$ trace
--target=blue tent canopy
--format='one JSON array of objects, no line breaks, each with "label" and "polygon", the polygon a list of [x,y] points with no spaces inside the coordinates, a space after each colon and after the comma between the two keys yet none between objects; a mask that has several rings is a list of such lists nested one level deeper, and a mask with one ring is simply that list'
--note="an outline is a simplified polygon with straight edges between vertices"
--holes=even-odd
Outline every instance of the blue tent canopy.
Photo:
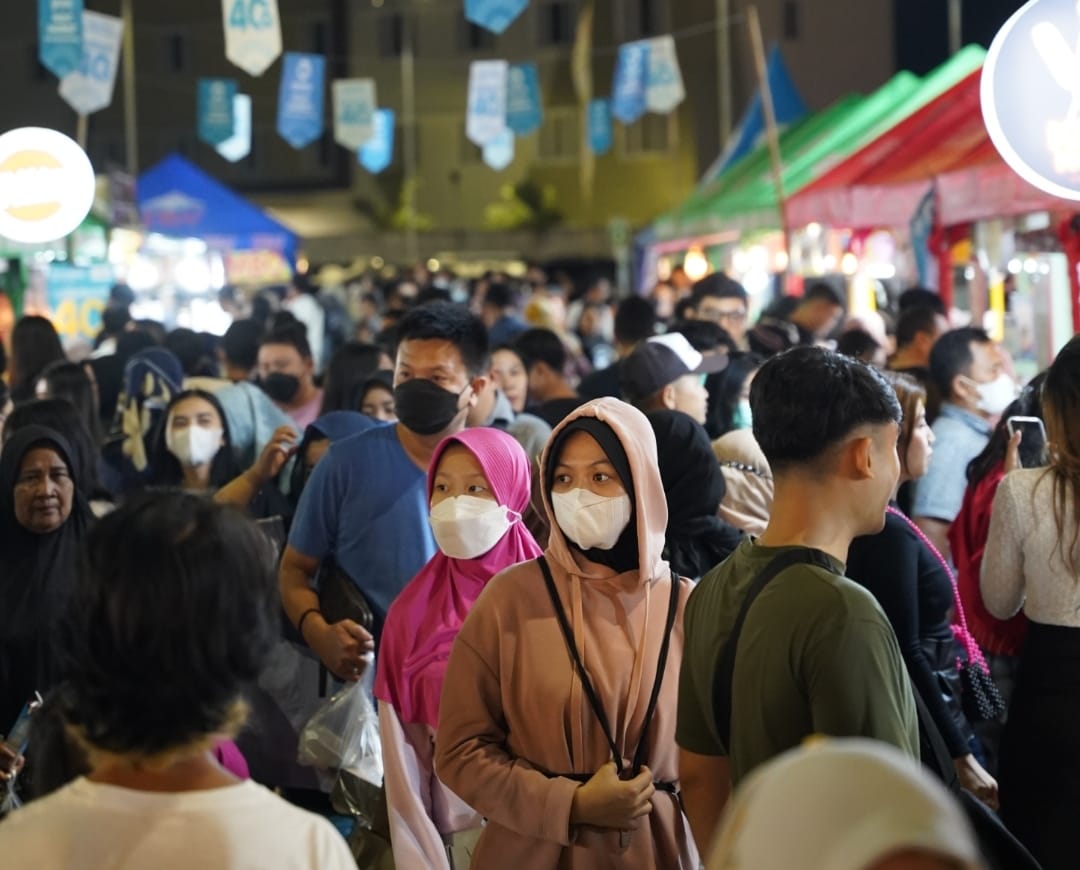
[{"label": "blue tent canopy", "polygon": [[291,230],[180,156],[175,154],[169,156],[138,177],[136,198],[141,221],[149,232],[176,237],[190,237],[203,239],[212,247],[223,250],[268,250],[278,252],[291,264],[295,262],[297,237]]}]

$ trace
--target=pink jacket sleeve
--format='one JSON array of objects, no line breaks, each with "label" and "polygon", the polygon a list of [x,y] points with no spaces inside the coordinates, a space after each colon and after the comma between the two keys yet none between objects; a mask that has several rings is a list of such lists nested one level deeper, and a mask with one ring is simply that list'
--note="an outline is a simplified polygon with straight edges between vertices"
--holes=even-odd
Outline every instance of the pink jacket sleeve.
[{"label": "pink jacket sleeve", "polygon": [[451,870],[442,838],[433,820],[431,786],[434,776],[430,741],[411,740],[392,705],[380,700],[378,706],[390,829],[395,863],[399,868],[421,867],[433,870]]},{"label": "pink jacket sleeve", "polygon": [[463,800],[488,819],[517,833],[567,846],[572,842],[570,818],[574,795],[579,784],[567,778],[549,777],[533,768],[528,762],[507,752],[507,736],[498,677],[491,667],[463,636],[459,635],[454,644],[448,664],[440,707],[435,763],[439,779]]}]

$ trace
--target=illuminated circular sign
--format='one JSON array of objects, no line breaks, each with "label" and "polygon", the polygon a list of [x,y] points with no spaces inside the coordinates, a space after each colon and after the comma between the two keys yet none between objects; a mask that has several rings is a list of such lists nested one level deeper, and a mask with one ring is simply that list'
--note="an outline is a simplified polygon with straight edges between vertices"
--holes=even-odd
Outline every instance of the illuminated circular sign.
[{"label": "illuminated circular sign", "polygon": [[80,225],[92,207],[95,191],[94,170],[85,152],[74,140],[52,129],[24,127],[0,135],[0,236],[21,243],[44,243],[64,238]]}]

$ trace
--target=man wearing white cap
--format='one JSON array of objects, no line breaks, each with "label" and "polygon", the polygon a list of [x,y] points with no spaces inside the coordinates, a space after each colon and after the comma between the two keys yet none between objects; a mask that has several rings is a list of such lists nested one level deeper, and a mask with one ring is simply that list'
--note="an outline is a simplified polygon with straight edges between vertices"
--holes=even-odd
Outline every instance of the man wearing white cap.
[{"label": "man wearing white cap", "polygon": [[724,352],[703,355],[692,347],[687,338],[678,332],[650,338],[638,346],[621,364],[621,378],[623,397],[646,413],[661,410],[675,410],[685,413],[703,425],[707,418],[708,393],[704,384],[707,375],[722,371],[728,365],[728,356]]},{"label": "man wearing white cap", "polygon": [[984,867],[971,829],[961,807],[939,782],[922,770],[919,764],[887,744],[863,739],[817,741],[779,756],[750,775],[728,808],[707,863],[707,870],[792,870],[980,870]]}]

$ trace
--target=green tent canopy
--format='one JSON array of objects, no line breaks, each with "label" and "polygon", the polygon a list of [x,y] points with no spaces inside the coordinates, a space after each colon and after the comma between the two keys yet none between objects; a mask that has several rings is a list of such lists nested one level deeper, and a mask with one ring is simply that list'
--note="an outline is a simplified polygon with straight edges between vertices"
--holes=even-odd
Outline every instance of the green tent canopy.
[{"label": "green tent canopy", "polygon": [[[832,114],[844,101],[788,131],[780,140],[785,195],[793,195],[833,166],[955,85],[981,66],[985,57],[985,50],[978,46],[969,46],[921,80],[909,72],[900,72],[880,88],[843,113]],[[763,145],[705,190],[696,191],[684,205],[657,221],[656,232],[659,239],[683,238],[727,230],[744,232],[780,227],[779,208],[767,145]],[[797,145],[784,137],[796,134],[822,116],[830,116],[830,124],[813,127],[815,134]]]}]

